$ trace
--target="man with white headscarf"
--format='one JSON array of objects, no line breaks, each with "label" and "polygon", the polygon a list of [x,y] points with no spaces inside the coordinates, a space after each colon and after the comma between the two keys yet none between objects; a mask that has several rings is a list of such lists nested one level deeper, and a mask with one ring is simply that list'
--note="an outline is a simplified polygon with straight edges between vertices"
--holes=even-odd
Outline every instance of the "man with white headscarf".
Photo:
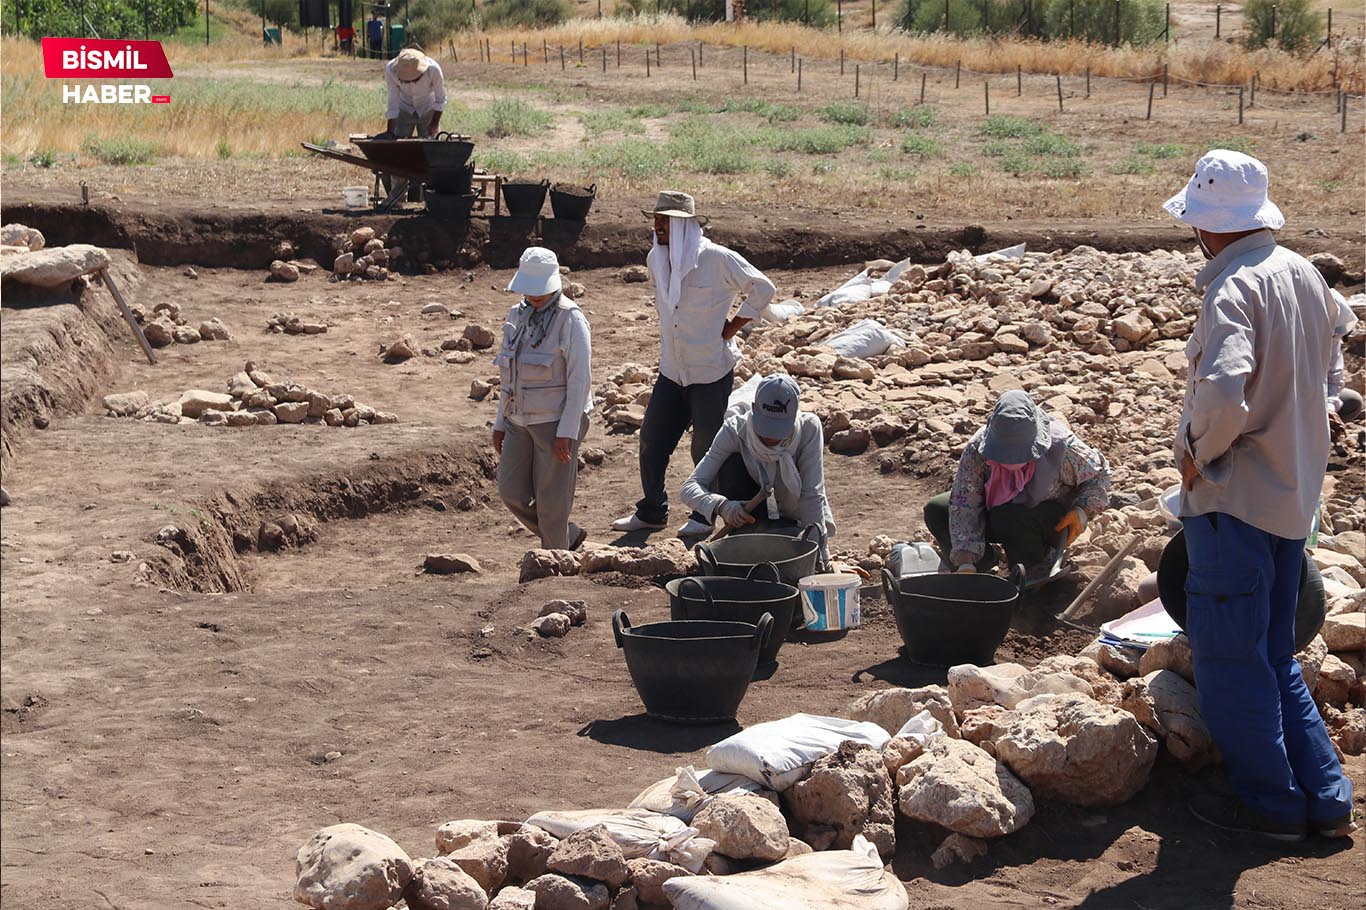
[{"label": "man with white headscarf", "polygon": [[1308,831],[1335,838],[1354,831],[1352,790],[1294,656],[1296,618],[1306,538],[1317,510],[1329,454],[1329,422],[1325,380],[1332,362],[1339,307],[1321,273],[1303,257],[1277,244],[1276,234],[1286,219],[1268,196],[1268,174],[1264,163],[1236,151],[1214,150],[1201,157],[1186,187],[1163,205],[1167,212],[1191,228],[1209,263],[1195,278],[1203,298],[1199,317],[1185,350],[1190,365],[1173,454],[1183,479],[1179,510],[1189,560],[1187,622],[1200,709],[1221,754],[1231,793],[1198,794],[1188,805],[1197,818],[1215,827],[1287,842],[1303,840]]},{"label": "man with white headscarf", "polygon": [[[702,459],[722,425],[740,352],[733,337],[774,298],[775,285],[740,255],[705,238],[693,198],[684,192],[661,191],[654,209],[643,212],[654,219],[654,244],[646,261],[655,283],[655,304],[660,317],[660,366],[641,428],[639,463],[643,495],[632,514],[612,522],[615,531],[657,530],[666,527],[668,515],[666,477],[670,458],[686,430],[692,426],[691,454],[694,465]],[[712,526],[706,517],[696,512],[679,530],[679,537],[697,537],[708,533]],[[732,317],[731,311],[738,295],[748,296]]]},{"label": "man with white headscarf", "polygon": [[[834,534],[836,527],[824,484],[823,463],[824,442],[822,424],[815,414],[800,410],[800,387],[789,375],[775,374],[763,378],[756,386],[753,402],[734,407],[704,457],[696,466],[681,490],[681,499],[699,514],[723,521],[731,531],[764,530],[777,526],[817,527],[820,531],[822,572],[829,564],[825,539]],[[767,494],[752,512],[745,507],[762,493]]]}]

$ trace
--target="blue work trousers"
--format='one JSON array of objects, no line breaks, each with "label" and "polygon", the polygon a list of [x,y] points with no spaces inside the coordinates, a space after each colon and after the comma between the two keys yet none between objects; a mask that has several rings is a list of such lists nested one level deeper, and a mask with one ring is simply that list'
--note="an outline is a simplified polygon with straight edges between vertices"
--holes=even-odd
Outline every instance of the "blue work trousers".
[{"label": "blue work trousers", "polygon": [[1352,785],[1343,772],[1323,722],[1294,658],[1295,620],[1304,554],[1304,541],[1276,537],[1225,513],[1182,518],[1189,559],[1187,632],[1192,647],[1200,710],[1220,750],[1231,788],[1247,807],[1272,820],[1311,825],[1335,820],[1352,809]]}]

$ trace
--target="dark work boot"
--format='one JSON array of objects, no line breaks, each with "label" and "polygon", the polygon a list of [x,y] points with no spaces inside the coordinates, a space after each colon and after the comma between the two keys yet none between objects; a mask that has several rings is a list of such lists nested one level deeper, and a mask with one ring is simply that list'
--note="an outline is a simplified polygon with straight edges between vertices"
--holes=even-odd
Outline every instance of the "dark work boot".
[{"label": "dark work boot", "polygon": [[1300,842],[1306,838],[1306,826],[1302,823],[1274,821],[1246,807],[1236,796],[1219,794],[1202,794],[1191,799],[1187,806],[1194,817],[1207,824],[1223,830],[1254,835],[1282,842]]}]

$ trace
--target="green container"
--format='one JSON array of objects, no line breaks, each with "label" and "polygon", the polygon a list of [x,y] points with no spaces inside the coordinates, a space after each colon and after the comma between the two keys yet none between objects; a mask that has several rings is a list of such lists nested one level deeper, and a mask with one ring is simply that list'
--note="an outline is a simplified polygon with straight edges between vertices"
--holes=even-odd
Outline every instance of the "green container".
[{"label": "green container", "polygon": [[281,31],[279,27],[267,27],[263,30],[264,44],[269,45],[281,45]]},{"label": "green container", "polygon": [[400,24],[391,24],[389,30],[389,56],[391,59],[397,56],[404,46],[406,39],[406,30],[404,25]]}]

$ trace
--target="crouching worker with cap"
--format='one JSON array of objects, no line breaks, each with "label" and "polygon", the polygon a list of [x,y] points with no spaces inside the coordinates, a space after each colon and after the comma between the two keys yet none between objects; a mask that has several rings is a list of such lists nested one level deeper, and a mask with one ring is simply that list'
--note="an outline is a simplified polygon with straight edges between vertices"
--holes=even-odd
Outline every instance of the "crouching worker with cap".
[{"label": "crouching worker with cap", "polygon": [[[683,502],[713,523],[719,518],[731,531],[764,530],[779,526],[817,527],[820,531],[819,570],[826,571],[829,563],[825,540],[837,530],[824,486],[822,425],[816,415],[800,410],[800,389],[791,377],[775,373],[759,382],[752,405],[726,418],[708,450],[680,491]],[[751,511],[746,507],[763,493],[768,494]]]},{"label": "crouching worker with cap", "polygon": [[589,323],[575,303],[562,294],[558,260],[553,251],[533,246],[524,252],[508,290],[522,293],[522,300],[509,313],[495,361],[500,371],[499,399],[491,442],[500,456],[498,475],[499,495],[517,519],[539,538],[542,548],[573,549],[581,545],[588,534],[569,520],[575,496],[579,447],[588,429],[591,407],[591,344]]},{"label": "crouching worker with cap", "polygon": [[1044,580],[1060,546],[1068,546],[1082,533],[1088,521],[1106,510],[1110,480],[1109,467],[1103,455],[1080,440],[1066,425],[1041,411],[1025,391],[1008,391],[999,398],[985,426],[970,439],[962,454],[951,491],[929,501],[924,510],[926,524],[947,559],[945,566],[959,572],[990,571],[998,561],[993,544],[1003,545],[1009,565],[1024,565],[1026,583]]},{"label": "crouching worker with cap", "polygon": [[1306,538],[1317,508],[1329,454],[1329,412],[1324,390],[1342,314],[1320,272],[1303,257],[1278,245],[1274,232],[1284,225],[1283,213],[1268,198],[1268,173],[1262,162],[1238,152],[1215,149],[1200,159],[1186,188],[1164,204],[1165,211],[1190,227],[1210,263],[1196,275],[1196,287],[1203,295],[1200,313],[1186,348],[1189,365],[1174,454],[1183,479],[1179,510],[1189,562],[1186,634],[1190,638],[1200,709],[1221,754],[1232,794],[1197,795],[1188,806],[1198,819],[1217,827],[1284,841],[1301,841],[1309,829],[1334,838],[1354,831],[1352,791],[1294,655],[1296,614]]}]

